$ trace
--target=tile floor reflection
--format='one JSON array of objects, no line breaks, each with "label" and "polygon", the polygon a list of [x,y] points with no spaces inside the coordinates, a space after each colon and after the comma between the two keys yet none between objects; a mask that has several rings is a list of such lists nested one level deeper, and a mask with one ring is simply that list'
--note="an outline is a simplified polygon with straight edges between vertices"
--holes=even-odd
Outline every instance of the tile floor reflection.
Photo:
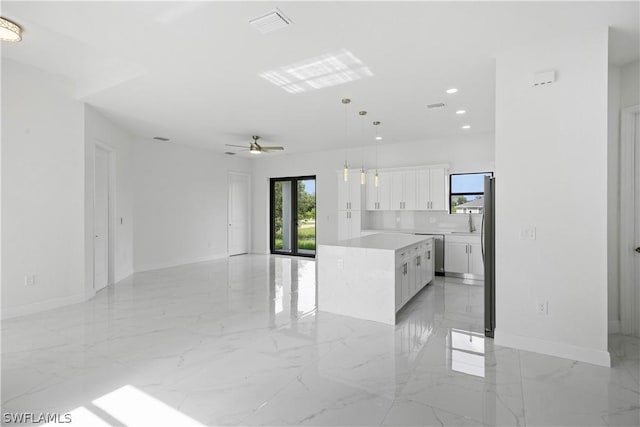
[{"label": "tile floor reflection", "polygon": [[[615,335],[610,337],[612,369],[496,346],[483,336],[483,287],[440,276],[405,306],[396,327],[317,311],[315,260],[261,255],[250,255],[136,274],[117,285],[105,289],[89,302],[7,321],[2,323],[2,412],[71,412],[75,421],[70,425],[159,425],[180,420],[197,425],[611,425],[636,426],[640,424],[640,339]],[[153,409],[154,417],[145,417],[141,401]]]}]

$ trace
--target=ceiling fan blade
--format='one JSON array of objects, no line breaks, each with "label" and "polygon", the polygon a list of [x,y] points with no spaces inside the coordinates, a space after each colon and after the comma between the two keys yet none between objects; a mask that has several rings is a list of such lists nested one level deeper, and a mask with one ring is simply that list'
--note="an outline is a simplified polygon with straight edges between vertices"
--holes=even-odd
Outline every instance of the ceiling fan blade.
[{"label": "ceiling fan blade", "polygon": [[265,151],[275,151],[284,150],[284,147],[280,146],[261,146],[261,149]]},{"label": "ceiling fan blade", "polygon": [[225,146],[235,147],[246,148],[248,147],[245,145],[239,145],[229,144],[225,144]]}]

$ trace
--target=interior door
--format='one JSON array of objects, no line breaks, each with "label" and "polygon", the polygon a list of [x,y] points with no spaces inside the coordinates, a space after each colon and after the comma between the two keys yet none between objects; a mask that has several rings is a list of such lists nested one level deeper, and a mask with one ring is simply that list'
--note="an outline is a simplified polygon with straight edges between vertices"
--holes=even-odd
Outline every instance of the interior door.
[{"label": "interior door", "polygon": [[249,175],[238,173],[229,173],[228,182],[228,249],[229,255],[247,254],[249,250]]},{"label": "interior door", "polygon": [[635,305],[633,322],[635,327],[634,336],[640,336],[640,114],[635,114],[635,142],[634,140],[635,163],[634,168],[635,172],[634,193],[635,197],[635,228],[634,261],[634,278],[632,286],[635,286],[634,292],[635,296]]},{"label": "interior door", "polygon": [[96,292],[107,286],[108,282],[109,246],[109,152],[97,146],[95,148],[94,171],[94,288]]}]

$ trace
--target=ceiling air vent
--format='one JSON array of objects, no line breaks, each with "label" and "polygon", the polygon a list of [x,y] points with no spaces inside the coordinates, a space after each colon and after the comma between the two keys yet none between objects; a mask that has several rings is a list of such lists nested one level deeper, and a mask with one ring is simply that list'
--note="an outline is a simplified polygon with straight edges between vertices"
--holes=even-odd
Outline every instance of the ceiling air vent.
[{"label": "ceiling air vent", "polygon": [[431,104],[427,105],[427,108],[430,109],[440,109],[445,108],[446,105],[443,103],[433,103],[435,104]]},{"label": "ceiling air vent", "polygon": [[275,9],[275,10],[263,16],[253,19],[249,21],[250,25],[251,25],[261,33],[264,34],[285,28],[294,22],[284,15],[279,9]]},{"label": "ceiling air vent", "polygon": [[154,139],[154,140],[162,142],[166,142],[170,141],[170,139],[165,137],[156,136],[152,138]]},{"label": "ceiling air vent", "polygon": [[236,153],[227,151],[228,152],[226,152],[223,154],[230,155],[236,155]]}]

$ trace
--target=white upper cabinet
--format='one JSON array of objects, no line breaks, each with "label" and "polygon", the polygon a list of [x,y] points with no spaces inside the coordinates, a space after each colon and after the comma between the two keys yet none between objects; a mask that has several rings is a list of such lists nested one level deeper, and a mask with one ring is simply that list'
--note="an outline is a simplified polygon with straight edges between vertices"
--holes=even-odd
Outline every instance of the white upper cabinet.
[{"label": "white upper cabinet", "polygon": [[438,168],[419,169],[416,173],[417,179],[417,205],[415,209],[420,210],[431,210],[444,211],[447,209],[446,196],[446,179],[447,173],[443,166]]},{"label": "white upper cabinet", "polygon": [[417,193],[416,170],[404,170],[402,171],[395,171],[390,173],[391,177],[391,210],[413,210],[417,209],[417,203],[416,199]]},{"label": "white upper cabinet", "polygon": [[360,181],[360,171],[355,169],[349,171],[348,180],[344,181],[342,170],[338,174],[338,210],[360,210],[363,190]]},{"label": "white upper cabinet", "polygon": [[389,173],[383,172],[378,172],[378,186],[375,185],[375,171],[368,171],[366,177],[366,210],[390,210],[391,187],[390,183],[391,177]]},{"label": "white upper cabinet", "polygon": [[[375,171],[367,171],[366,182],[366,199],[364,207],[367,211],[380,210],[420,210],[447,211],[447,165],[433,167],[411,168],[378,170],[378,186],[375,186]],[[354,180],[359,183],[359,171],[350,172],[349,182],[345,183],[342,179],[342,173],[339,174],[339,185],[341,189],[339,197],[339,210],[357,209],[353,197],[349,197],[350,184]]]}]

